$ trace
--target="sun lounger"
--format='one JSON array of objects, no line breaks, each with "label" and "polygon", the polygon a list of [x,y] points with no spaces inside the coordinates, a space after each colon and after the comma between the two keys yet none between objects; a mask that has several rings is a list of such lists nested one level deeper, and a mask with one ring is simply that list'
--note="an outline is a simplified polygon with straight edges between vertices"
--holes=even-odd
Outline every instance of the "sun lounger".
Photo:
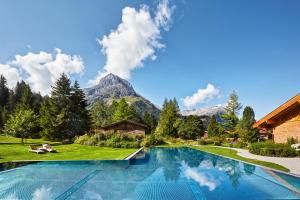
[{"label": "sun lounger", "polygon": [[30,144],[28,151],[34,153],[40,154],[45,153],[45,151],[41,149],[39,149],[31,145]]},{"label": "sun lounger", "polygon": [[41,149],[47,152],[52,152],[50,153],[56,152],[56,150],[52,148],[53,147],[49,144],[43,144],[43,147]]}]

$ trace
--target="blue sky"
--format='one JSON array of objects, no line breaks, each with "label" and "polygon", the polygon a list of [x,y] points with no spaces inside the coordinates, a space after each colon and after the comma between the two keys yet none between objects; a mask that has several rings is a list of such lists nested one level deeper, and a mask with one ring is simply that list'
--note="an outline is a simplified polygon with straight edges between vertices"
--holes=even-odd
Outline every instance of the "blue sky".
[{"label": "blue sky", "polygon": [[[261,117],[287,100],[300,92],[300,11],[300,1],[294,0],[252,0],[247,1],[233,0],[224,1],[218,0],[200,1],[126,1],[122,0],[106,1],[78,1],[56,0],[40,1],[36,0],[20,1],[12,0],[8,1],[0,0],[0,72],[7,75],[11,84],[16,79],[24,79],[32,85],[37,90],[48,91],[46,86],[62,71],[68,73],[74,79],[78,79],[82,87],[88,87],[96,78],[99,71],[101,77],[105,73],[117,71],[122,76],[130,81],[138,92],[158,105],[162,104],[164,98],[177,98],[183,110],[188,105],[182,100],[190,96],[189,108],[199,108],[225,103],[229,93],[233,90],[237,91],[244,106],[249,105],[253,107],[256,113],[257,117]],[[135,37],[122,38],[122,27],[118,32],[118,27],[121,23],[129,30],[140,31],[141,27],[123,20],[125,7],[128,15],[138,18],[142,12],[150,15],[151,19],[144,19],[150,23],[144,27],[149,36],[141,37],[138,42]],[[145,54],[138,53],[139,59],[131,55],[124,57],[124,49],[130,51],[141,47],[146,47]],[[104,35],[108,38],[106,45],[106,52],[101,50]],[[164,5],[168,12],[159,11],[158,5]],[[159,14],[165,14],[161,21],[157,20]],[[134,64],[133,59],[137,59],[138,64]],[[208,84],[214,87],[208,89]],[[32,65],[38,66],[33,70]],[[113,37],[110,33],[117,33]]]}]

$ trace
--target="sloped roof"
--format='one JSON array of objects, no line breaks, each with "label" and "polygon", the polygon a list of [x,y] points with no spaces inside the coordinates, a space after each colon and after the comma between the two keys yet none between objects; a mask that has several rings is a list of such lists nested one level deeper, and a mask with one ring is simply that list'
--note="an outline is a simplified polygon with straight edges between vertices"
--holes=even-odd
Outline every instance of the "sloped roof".
[{"label": "sloped roof", "polygon": [[127,124],[131,124],[147,129],[149,128],[145,125],[131,120],[123,120],[116,122],[102,127],[100,128],[107,129],[108,129],[117,125],[127,123]]},{"label": "sloped roof", "polygon": [[259,120],[252,126],[255,128],[256,128],[265,123],[268,124],[270,124],[267,122],[278,116],[284,113],[290,109],[291,108],[300,104],[300,92],[299,94],[295,96],[277,108]]}]

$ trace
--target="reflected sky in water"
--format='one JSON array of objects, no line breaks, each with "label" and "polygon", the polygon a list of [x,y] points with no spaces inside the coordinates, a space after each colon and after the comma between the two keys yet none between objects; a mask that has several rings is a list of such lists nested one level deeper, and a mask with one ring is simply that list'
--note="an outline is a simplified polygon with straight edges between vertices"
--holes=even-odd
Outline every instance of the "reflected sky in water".
[{"label": "reflected sky in water", "polygon": [[137,160],[133,160],[130,164],[126,161],[91,161],[87,162],[83,161],[59,162],[42,162],[31,164],[0,173],[0,199],[32,199],[36,200],[61,199],[89,199],[100,200],[105,199],[114,200],[125,199],[123,200],[136,199],[158,199],[156,200],[179,199],[195,200],[202,199],[268,199],[272,198],[281,199],[299,199],[300,197],[297,192],[300,179],[268,170],[248,164],[206,153],[190,148],[151,148],[143,158]]}]

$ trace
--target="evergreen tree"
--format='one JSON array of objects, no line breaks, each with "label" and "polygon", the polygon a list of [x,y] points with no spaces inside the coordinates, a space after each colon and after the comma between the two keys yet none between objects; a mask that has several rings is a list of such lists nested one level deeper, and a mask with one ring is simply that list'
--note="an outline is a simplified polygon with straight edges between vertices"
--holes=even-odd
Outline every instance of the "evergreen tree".
[{"label": "evergreen tree", "polygon": [[7,119],[8,115],[7,109],[9,101],[9,90],[7,86],[7,82],[5,77],[2,75],[0,75],[0,130],[2,130]]},{"label": "evergreen tree", "polygon": [[91,120],[92,118],[93,127],[99,127],[104,126],[110,123],[112,119],[111,118],[112,116],[110,112],[110,108],[105,102],[101,101],[96,101],[92,106],[90,110]]},{"label": "evergreen tree", "polygon": [[212,137],[215,136],[219,136],[220,132],[219,124],[216,119],[216,117],[217,116],[213,115],[210,120],[210,123],[209,123],[207,131],[208,131],[208,136]]},{"label": "evergreen tree", "polygon": [[28,109],[24,107],[19,107],[10,117],[5,125],[5,130],[3,131],[7,134],[12,136],[21,138],[22,144],[24,144],[24,139],[29,137],[33,134],[36,129],[37,125],[37,117],[31,109]]},{"label": "evergreen tree", "polygon": [[2,75],[0,75],[0,108],[5,108],[3,107],[7,106],[9,98],[9,90],[7,86],[7,82],[6,78]]},{"label": "evergreen tree", "polygon": [[51,97],[46,100],[43,104],[41,108],[41,112],[40,123],[43,130],[43,134],[47,139],[54,140],[58,140],[71,139],[75,134],[71,131],[73,131],[72,126],[72,114],[71,110],[72,106],[71,97],[71,85],[69,78],[65,74],[61,74],[63,75],[55,82],[54,86],[52,86]]},{"label": "evergreen tree", "polygon": [[243,112],[243,116],[239,123],[237,127],[240,138],[245,142],[252,142],[257,141],[258,137],[258,130],[253,128],[253,124],[255,123],[255,115],[253,110],[251,107],[247,106],[244,110]]},{"label": "evergreen tree", "polygon": [[118,121],[123,120],[126,118],[128,107],[128,105],[125,99],[126,98],[121,98],[121,100],[119,101],[112,118],[114,122]]},{"label": "evergreen tree", "polygon": [[150,132],[153,133],[153,132],[157,126],[157,122],[158,123],[155,117],[156,116],[151,115],[148,111],[145,111],[143,119],[143,123],[148,126]]},{"label": "evergreen tree", "polygon": [[235,90],[233,90],[229,97],[228,101],[227,102],[227,106],[225,108],[228,114],[237,116],[242,107],[241,103],[239,103],[238,99],[239,99],[237,94]]},{"label": "evergreen tree", "polygon": [[200,137],[204,135],[204,129],[202,121],[200,117],[199,116],[195,116],[192,115],[185,117],[184,118],[180,120],[178,128],[178,136],[183,139],[190,139],[194,140],[198,138],[196,137]]},{"label": "evergreen tree", "polygon": [[227,133],[235,135],[236,127],[237,125],[239,120],[238,117],[239,112],[242,107],[238,100],[238,96],[235,90],[230,95],[225,108],[226,112],[225,114],[221,115],[222,120],[224,121],[222,124],[223,127]]},{"label": "evergreen tree", "polygon": [[163,135],[167,135],[175,137],[177,136],[177,130],[175,124],[175,123],[179,116],[179,107],[176,99],[174,98],[175,99],[168,101],[167,98],[164,102],[162,110],[160,114],[160,118],[158,124],[156,132],[159,134]]},{"label": "evergreen tree", "polygon": [[91,121],[89,113],[87,109],[87,101],[86,101],[84,92],[80,87],[79,82],[75,81],[73,86],[71,89],[71,121],[70,119],[71,127],[71,131],[74,136],[81,135],[79,134],[84,134],[89,129]]}]

